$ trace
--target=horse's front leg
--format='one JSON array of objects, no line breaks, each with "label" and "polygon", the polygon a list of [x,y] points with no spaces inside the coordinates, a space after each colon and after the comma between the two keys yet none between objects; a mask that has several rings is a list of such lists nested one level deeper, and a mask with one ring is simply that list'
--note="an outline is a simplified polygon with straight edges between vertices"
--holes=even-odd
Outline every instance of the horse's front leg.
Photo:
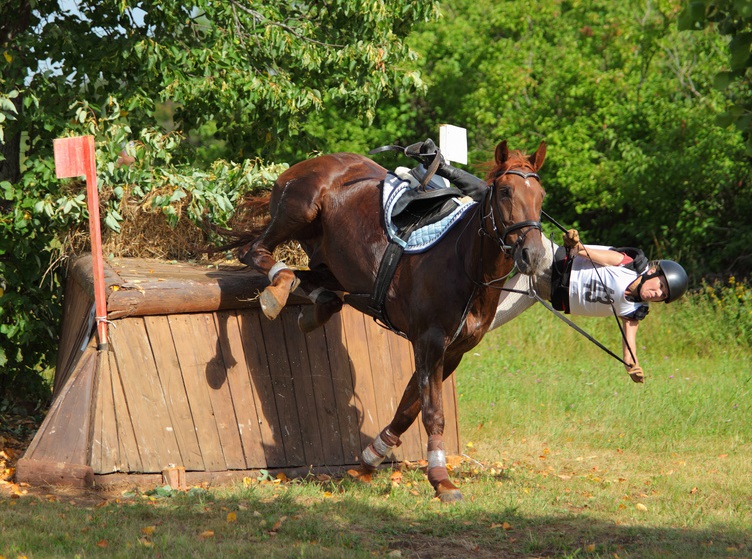
[{"label": "horse's front leg", "polygon": [[312,305],[306,305],[302,307],[298,317],[298,324],[302,332],[308,333],[324,325],[333,315],[341,310],[343,303],[336,291],[343,291],[342,287],[326,266],[321,265],[308,271],[301,271],[296,274],[301,281],[300,288],[311,301]]},{"label": "horse's front leg", "polygon": [[428,437],[427,454],[428,465],[427,470],[428,480],[434,488],[436,496],[443,502],[451,502],[461,500],[462,495],[459,489],[450,481],[447,468],[443,437],[445,423],[443,407],[442,388],[444,377],[444,356],[446,348],[443,335],[440,340],[433,338],[422,344],[415,344],[416,371],[418,379],[423,422]]},{"label": "horse's front leg", "polygon": [[[401,444],[400,437],[415,421],[420,413],[422,405],[422,400],[419,376],[417,370],[412,376],[405,390],[392,420],[362,453],[362,466],[367,471],[373,471],[393,449]],[[448,471],[446,475],[447,481],[443,484],[439,480],[439,487],[434,486],[437,491],[437,496],[445,501],[460,500],[461,495],[455,486],[448,480]],[[445,356],[443,363],[442,381],[449,377],[455,370],[461,360],[461,356],[453,357]],[[443,451],[443,441],[434,439],[441,448],[433,449],[434,444],[429,446],[429,452],[439,450]],[[443,467],[446,471],[446,463],[444,458]]]}]

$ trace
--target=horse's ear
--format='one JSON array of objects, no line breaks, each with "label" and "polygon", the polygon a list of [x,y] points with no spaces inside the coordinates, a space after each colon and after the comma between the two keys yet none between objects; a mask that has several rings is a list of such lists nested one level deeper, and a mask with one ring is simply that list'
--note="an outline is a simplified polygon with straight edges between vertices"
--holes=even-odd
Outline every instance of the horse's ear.
[{"label": "horse's ear", "polygon": [[542,141],[535,153],[528,158],[533,168],[537,171],[541,168],[545,159],[546,153],[546,145],[544,141]]},{"label": "horse's ear", "polygon": [[508,158],[508,153],[507,141],[503,139],[497,146],[495,152],[495,156],[496,164],[500,165],[506,162]]}]

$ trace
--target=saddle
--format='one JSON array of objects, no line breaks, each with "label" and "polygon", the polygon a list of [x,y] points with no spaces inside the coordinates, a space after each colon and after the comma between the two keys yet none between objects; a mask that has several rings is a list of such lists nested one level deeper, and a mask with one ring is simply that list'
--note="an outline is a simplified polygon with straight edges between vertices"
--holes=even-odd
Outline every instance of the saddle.
[{"label": "saddle", "polygon": [[[380,263],[372,294],[349,294],[345,296],[345,302],[371,316],[384,327],[404,337],[390,322],[385,312],[384,303],[388,289],[395,274],[397,266],[404,252],[422,252],[440,239],[466,210],[476,203],[465,196],[459,188],[438,181],[440,177],[428,177],[427,186],[421,181],[421,174],[426,172],[422,165],[414,169],[398,168],[394,173],[390,173],[381,185],[381,204],[382,222],[390,241]],[[411,247],[411,236],[421,232],[423,232]]]}]

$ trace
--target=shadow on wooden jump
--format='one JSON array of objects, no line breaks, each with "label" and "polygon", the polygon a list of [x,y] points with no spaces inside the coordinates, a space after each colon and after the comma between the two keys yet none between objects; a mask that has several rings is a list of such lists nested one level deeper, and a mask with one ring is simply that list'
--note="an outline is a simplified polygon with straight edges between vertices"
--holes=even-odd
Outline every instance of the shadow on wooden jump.
[{"label": "shadow on wooden jump", "polygon": [[[17,468],[17,480],[37,484],[67,484],[86,486],[124,481],[148,484],[162,483],[163,471],[186,469],[186,483],[228,481],[266,470],[282,470],[292,477],[312,472],[336,472],[358,464],[360,450],[370,443],[395,412],[400,396],[416,367],[409,342],[375,325],[371,319],[347,307],[322,328],[304,335],[297,326],[297,315],[308,300],[294,298],[275,322],[261,318],[256,296],[269,282],[258,273],[236,267],[213,268],[145,259],[114,259],[105,265],[110,344],[106,350],[97,350],[92,308],[94,298],[90,255],[71,263],[66,286],[64,314],[51,409]],[[424,459],[427,436],[416,426],[402,436],[403,443],[389,458],[394,461]],[[447,452],[459,453],[454,380],[445,383],[444,399],[447,410]]]}]

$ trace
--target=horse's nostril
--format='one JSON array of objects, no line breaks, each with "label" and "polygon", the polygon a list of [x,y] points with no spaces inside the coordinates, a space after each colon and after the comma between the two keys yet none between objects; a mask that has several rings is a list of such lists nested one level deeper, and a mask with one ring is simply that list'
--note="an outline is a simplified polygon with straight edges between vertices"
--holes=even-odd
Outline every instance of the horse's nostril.
[{"label": "horse's nostril", "polygon": [[521,258],[524,263],[529,264],[530,262],[530,250],[527,248],[523,248]]}]

